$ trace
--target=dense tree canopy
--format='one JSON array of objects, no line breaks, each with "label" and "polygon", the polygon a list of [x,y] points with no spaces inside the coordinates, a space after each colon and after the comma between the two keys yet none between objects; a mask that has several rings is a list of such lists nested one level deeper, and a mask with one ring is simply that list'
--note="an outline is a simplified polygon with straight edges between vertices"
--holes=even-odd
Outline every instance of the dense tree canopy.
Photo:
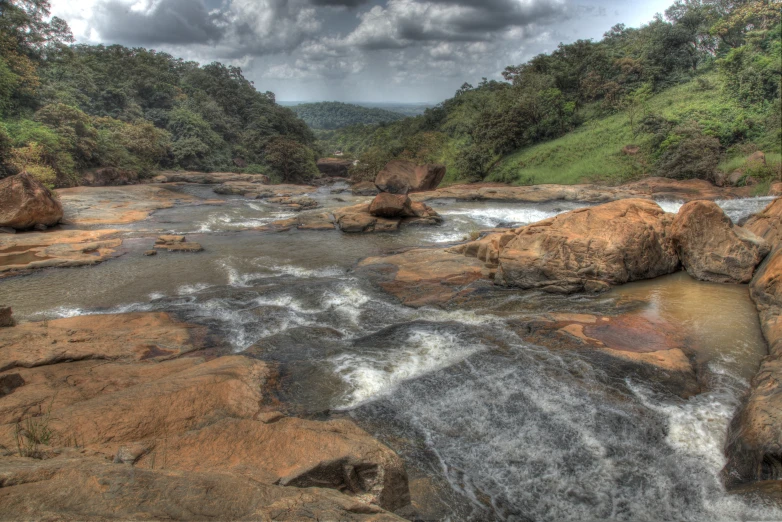
[{"label": "dense tree canopy", "polygon": [[[273,93],[259,93],[237,67],[214,63],[203,66],[151,50],[113,46],[74,45],[67,24],[56,17],[49,19],[49,3],[45,0],[0,0],[0,149],[5,145],[9,159],[13,150],[27,158],[24,168],[31,171],[33,161],[56,173],[56,183],[61,185],[78,184],[79,174],[87,169],[108,166],[148,173],[157,167],[205,170],[236,169],[238,164],[275,173],[273,164],[266,159],[266,149],[277,137],[286,137],[309,151],[315,139],[311,131],[291,110],[277,105]],[[3,161],[1,174],[18,171],[20,162]]]}]

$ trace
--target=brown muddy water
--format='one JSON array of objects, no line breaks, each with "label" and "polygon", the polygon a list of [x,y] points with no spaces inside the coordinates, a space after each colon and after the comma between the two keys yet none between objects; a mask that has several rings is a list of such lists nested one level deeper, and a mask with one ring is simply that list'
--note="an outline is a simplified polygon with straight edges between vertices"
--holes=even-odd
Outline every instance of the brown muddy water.
[{"label": "brown muddy water", "polygon": [[[319,418],[346,414],[405,457],[411,477],[411,491],[422,520],[631,520],[782,520],[782,512],[725,494],[718,475],[725,461],[722,450],[728,423],[766,349],[746,287],[699,283],[682,274],[624,286],[598,297],[564,297],[494,288],[456,308],[406,308],[352,271],[358,259],[407,247],[444,245],[459,240],[472,231],[499,225],[533,222],[579,206],[562,203],[534,205],[444,201],[432,204],[447,221],[442,227],[409,229],[396,234],[351,236],[337,232],[297,231],[273,233],[244,230],[292,215],[261,201],[228,198],[223,206],[187,206],[159,211],[146,221],[123,227],[126,237],[121,256],[94,267],[48,270],[0,281],[0,302],[11,304],[19,320],[137,311],[167,311],[186,321],[207,325],[230,351],[250,354],[278,364],[281,375],[279,397],[294,414]],[[666,321],[684,330],[706,391],[686,400],[636,376],[623,374],[577,352],[551,351],[528,342],[509,324],[517,315],[548,311],[608,314],[625,309]],[[204,246],[204,253],[143,255],[160,232],[183,233]],[[724,203],[736,221],[766,205],[762,199]],[[331,186],[314,195],[327,209],[354,203],[355,197],[329,193]],[[209,187],[192,186],[178,189],[214,199]],[[663,202],[667,210],[676,210],[678,202]]]}]

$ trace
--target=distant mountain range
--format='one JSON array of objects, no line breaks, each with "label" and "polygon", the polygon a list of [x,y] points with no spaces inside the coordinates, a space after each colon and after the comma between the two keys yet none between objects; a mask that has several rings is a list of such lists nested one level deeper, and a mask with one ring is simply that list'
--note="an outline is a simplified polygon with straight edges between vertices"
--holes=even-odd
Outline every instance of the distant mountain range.
[{"label": "distant mountain range", "polygon": [[423,114],[425,110],[434,105],[423,103],[382,103],[360,102],[353,103],[331,102],[321,102],[309,103],[284,101],[279,104],[290,108],[313,129],[330,130],[342,128],[358,124],[373,124],[394,122],[409,116],[415,116]]}]

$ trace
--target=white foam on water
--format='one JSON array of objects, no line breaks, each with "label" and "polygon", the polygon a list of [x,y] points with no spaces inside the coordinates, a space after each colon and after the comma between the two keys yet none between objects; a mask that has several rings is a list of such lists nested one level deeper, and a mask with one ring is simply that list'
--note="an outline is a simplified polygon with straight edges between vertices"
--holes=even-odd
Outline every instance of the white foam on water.
[{"label": "white foam on water", "polygon": [[[761,197],[743,198],[724,200],[718,200],[714,202],[722,208],[731,219],[735,223],[760,211],[770,202],[774,200],[775,196],[765,196]],[[684,201],[678,200],[661,200],[655,202],[666,212],[673,213],[677,213],[684,204]]]},{"label": "white foam on water", "polygon": [[335,373],[343,379],[349,390],[344,399],[343,408],[352,408],[366,402],[391,393],[401,383],[455,364],[482,350],[483,345],[466,345],[454,335],[419,330],[411,332],[402,346],[373,353],[368,352],[344,354],[334,357],[331,361],[335,369]]},{"label": "white foam on water", "polygon": [[354,285],[341,285],[339,289],[335,292],[327,291],[321,301],[324,311],[332,309],[338,313],[346,317],[353,323],[358,325],[363,307],[371,298]]},{"label": "white foam on water", "polygon": [[660,200],[655,202],[666,212],[671,213],[678,213],[679,209],[684,205],[684,201],[680,200]]},{"label": "white foam on water", "polygon": [[161,299],[165,297],[165,294],[160,292],[153,292],[148,295],[149,300],[154,300]]},{"label": "white foam on water", "polygon": [[204,290],[210,288],[212,285],[205,283],[198,283],[190,285],[184,285],[180,286],[177,290],[177,295],[182,296],[192,295],[199,293]]},{"label": "white foam on water", "polygon": [[529,207],[521,208],[505,207],[507,208],[494,208],[463,210],[445,210],[440,213],[447,216],[465,216],[474,222],[481,226],[490,227],[494,227],[501,223],[515,223],[526,224],[533,223],[544,220],[557,215],[562,212],[552,211],[547,211]]},{"label": "white foam on water", "polygon": [[435,243],[452,243],[461,241],[465,240],[467,234],[463,232],[440,232],[430,235],[428,238],[429,241]]}]

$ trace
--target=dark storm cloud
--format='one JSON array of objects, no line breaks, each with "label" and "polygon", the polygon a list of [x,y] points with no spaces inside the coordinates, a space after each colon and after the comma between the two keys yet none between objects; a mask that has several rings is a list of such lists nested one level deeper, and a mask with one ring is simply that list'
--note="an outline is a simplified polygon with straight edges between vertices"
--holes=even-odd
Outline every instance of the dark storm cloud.
[{"label": "dark storm cloud", "polygon": [[356,7],[360,5],[366,4],[369,0],[309,0],[309,4],[316,6],[348,7]]},{"label": "dark storm cloud", "polygon": [[127,4],[117,0],[110,0],[96,5],[95,20],[95,27],[103,39],[114,42],[136,45],[207,43],[218,41],[223,37],[224,31],[219,24],[221,15],[209,12],[203,2],[198,0],[162,0],[146,12],[133,10]]}]

